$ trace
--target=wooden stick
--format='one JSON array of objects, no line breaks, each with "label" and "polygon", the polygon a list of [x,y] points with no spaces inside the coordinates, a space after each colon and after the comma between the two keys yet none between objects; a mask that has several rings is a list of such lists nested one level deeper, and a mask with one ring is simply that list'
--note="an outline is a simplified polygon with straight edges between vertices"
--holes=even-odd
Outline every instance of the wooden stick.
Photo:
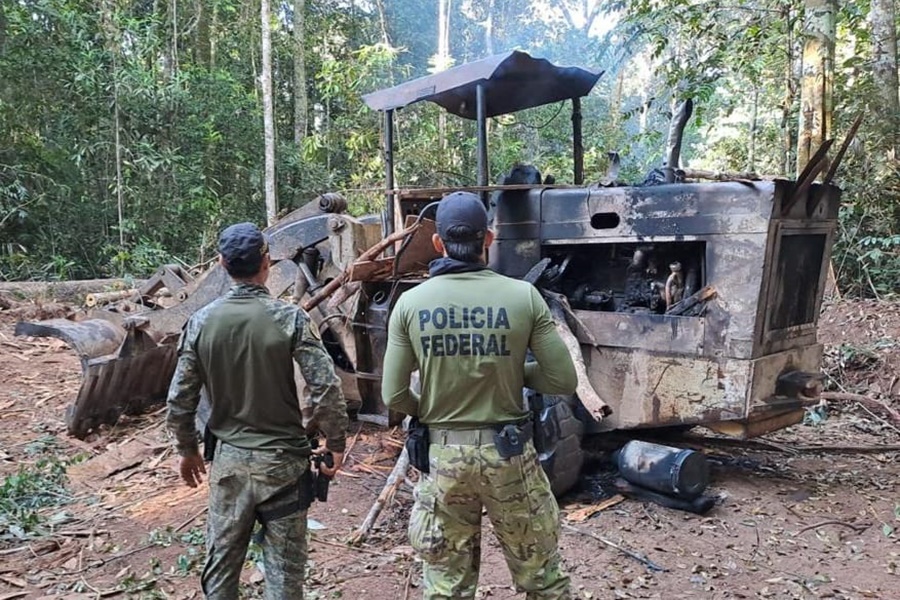
[{"label": "wooden stick", "polygon": [[129,299],[138,293],[136,289],[127,289],[127,290],[107,292],[97,292],[86,295],[85,304],[88,307],[92,307],[101,306],[119,300]]},{"label": "wooden stick", "polygon": [[175,528],[174,532],[178,533],[186,527],[195,520],[207,512],[209,506],[204,506],[202,509],[187,519]]},{"label": "wooden stick", "polygon": [[807,526],[802,528],[793,534],[793,536],[797,536],[807,531],[829,525],[838,525],[852,529],[858,533],[860,533],[871,527],[871,524],[863,524],[857,525],[837,520],[829,520]]},{"label": "wooden stick", "polygon": [[623,547],[613,542],[593,533],[576,527],[563,522],[562,527],[567,530],[591,538],[619,551],[629,557],[634,559],[643,564],[653,571],[663,572],[667,572],[668,570],[644,556]]},{"label": "wooden stick", "polygon": [[685,178],[690,179],[701,179],[717,181],[750,180],[774,179],[774,176],[761,176],[754,172],[726,172],[684,168],[683,170]]},{"label": "wooden stick", "polygon": [[590,381],[582,354],[580,342],[570,328],[565,317],[565,308],[563,302],[564,296],[548,292],[542,292],[547,301],[558,332],[572,359],[575,367],[577,379],[576,395],[591,415],[598,421],[611,414],[611,410],[607,403],[597,393]]},{"label": "wooden stick", "polygon": [[821,398],[828,401],[845,402],[856,402],[867,407],[887,413],[894,425],[900,425],[900,414],[886,403],[865,395],[842,392],[822,392]]},{"label": "wooden stick", "polygon": [[396,462],[392,471],[388,477],[384,487],[361,525],[351,538],[350,543],[355,545],[365,541],[385,505],[389,503],[393,498],[397,489],[405,479],[407,470],[409,466],[409,457],[405,446]]},{"label": "wooden stick", "polygon": [[[355,262],[363,262],[368,261],[378,256],[386,249],[398,241],[402,240],[405,236],[414,232],[420,226],[419,222],[414,224],[403,230],[395,232],[377,243],[361,254]],[[353,263],[351,265],[319,291],[316,295],[304,302],[302,306],[304,310],[308,311],[314,308],[331,295],[347,281],[353,269]]]}]

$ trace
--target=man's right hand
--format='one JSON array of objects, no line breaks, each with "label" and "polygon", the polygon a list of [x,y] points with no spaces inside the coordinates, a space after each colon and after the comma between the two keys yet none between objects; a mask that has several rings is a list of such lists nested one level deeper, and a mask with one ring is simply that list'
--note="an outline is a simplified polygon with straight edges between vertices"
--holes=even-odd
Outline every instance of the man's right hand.
[{"label": "man's right hand", "polygon": [[204,461],[201,455],[198,453],[181,457],[180,468],[180,474],[185,483],[192,488],[196,488],[202,481],[201,475],[205,475],[206,471]]},{"label": "man's right hand", "polygon": [[[318,468],[319,473],[329,478],[333,478],[342,466],[343,462],[343,453],[331,452],[333,460],[333,467],[329,467],[323,463],[319,463]],[[321,453],[330,452],[326,449],[321,450],[316,453]]]}]

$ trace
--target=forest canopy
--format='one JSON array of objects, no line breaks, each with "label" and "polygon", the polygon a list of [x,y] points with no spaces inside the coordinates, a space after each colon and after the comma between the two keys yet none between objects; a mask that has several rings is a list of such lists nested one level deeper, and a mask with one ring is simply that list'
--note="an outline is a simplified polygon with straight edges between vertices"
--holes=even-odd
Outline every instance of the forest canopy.
[{"label": "forest canopy", "polygon": [[[897,65],[898,14],[895,0],[844,2],[833,0],[293,0],[282,2],[267,0],[11,0],[0,2],[0,280],[144,276],[163,263],[202,264],[214,256],[217,231],[235,219],[266,223],[266,183],[281,214],[329,191],[344,192],[356,214],[380,210],[384,201],[379,115],[363,106],[363,94],[452,66],[517,48],[558,63],[605,71],[593,92],[583,100],[586,181],[596,181],[605,173],[608,152],[619,152],[624,180],[634,182],[662,163],[666,136],[674,107],[685,98],[694,99],[694,115],[687,127],[682,162],[692,168],[794,177],[824,136],[841,141],[858,115],[864,119],[835,180],[845,190],[833,265],[844,293],[880,297],[900,291],[900,107]],[[397,118],[397,185],[471,185],[475,180],[474,124],[445,116],[431,104],[405,109]],[[516,163],[530,163],[564,183],[572,179],[569,110],[552,105],[490,120],[490,179],[495,182]],[[263,143],[268,131],[274,147],[273,162],[267,170]]]}]

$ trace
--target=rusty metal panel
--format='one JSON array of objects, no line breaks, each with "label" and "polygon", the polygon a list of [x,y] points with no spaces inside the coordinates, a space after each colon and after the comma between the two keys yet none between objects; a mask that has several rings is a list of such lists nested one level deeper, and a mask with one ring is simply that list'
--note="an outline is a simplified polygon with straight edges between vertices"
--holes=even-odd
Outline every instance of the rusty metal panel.
[{"label": "rusty metal panel", "polygon": [[[402,253],[398,254],[396,261],[395,270],[398,274],[419,273],[428,269],[428,265],[431,261],[440,257],[439,253],[435,250],[432,241],[432,236],[437,232],[435,220],[425,218],[421,220],[420,226],[413,234],[408,243],[404,241]],[[417,218],[409,215],[406,219],[405,228],[413,225]]]},{"label": "rusty metal panel", "polygon": [[[705,322],[703,318],[647,314],[634,314],[618,312],[607,312],[583,310],[573,310],[574,314],[578,317],[599,345],[607,347],[626,348],[649,350],[661,353],[675,353],[687,355],[698,355],[702,352],[705,333]],[[592,344],[591,339],[578,339],[585,344]]]},{"label": "rusty metal panel", "polygon": [[822,360],[824,348],[820,343],[807,346],[762,357],[751,362],[751,379],[749,383],[748,415],[760,411],[770,411],[778,406],[788,405],[794,407],[800,406],[797,398],[776,398],[776,382],[779,376],[788,371],[801,371],[814,374],[820,373],[820,367]]},{"label": "rusty metal panel", "polygon": [[[665,236],[718,235],[737,233],[766,233],[772,209],[774,188],[772,182],[677,184],[646,187],[596,188],[586,190],[548,190],[543,193],[541,213],[541,237],[544,243],[589,243],[620,236],[639,236],[644,241]],[[616,213],[620,221],[616,227],[598,227],[591,218],[598,213]]]},{"label": "rusty metal panel", "polygon": [[674,355],[653,354],[645,351],[600,347],[588,349],[585,354],[590,379],[598,393],[610,406],[613,412],[599,424],[599,431],[684,424],[694,424],[745,417],[747,386],[749,382],[749,361],[724,359],[692,358]]},{"label": "rusty metal panel", "polygon": [[90,319],[77,322],[64,319],[52,319],[36,322],[18,322],[15,331],[16,336],[53,337],[61,339],[74,349],[82,363],[82,368],[85,369],[89,360],[116,352],[121,345],[126,333],[122,327],[112,322],[99,319]]},{"label": "rusty metal panel", "polygon": [[74,403],[67,411],[66,419],[69,433],[81,439],[102,424],[113,424],[123,414],[139,414],[149,407],[164,402],[177,360],[177,353],[174,345],[165,345],[141,353],[132,357],[124,358],[105,357],[90,362],[84,372],[81,387]]},{"label": "rusty metal panel", "polygon": [[705,426],[721,434],[742,439],[748,439],[782,429],[801,422],[806,412],[801,409],[774,413],[770,411],[763,413],[758,413],[747,419],[704,423]]},{"label": "rusty metal panel", "polygon": [[723,352],[727,357],[748,359],[753,357],[755,320],[759,305],[761,290],[763,283],[764,261],[767,239],[766,234],[734,234],[724,238],[717,238],[707,246],[707,282],[716,288],[717,296],[714,302],[715,310],[710,319],[717,318],[718,324],[710,327],[711,335],[718,334],[719,340],[707,339],[707,347]]}]

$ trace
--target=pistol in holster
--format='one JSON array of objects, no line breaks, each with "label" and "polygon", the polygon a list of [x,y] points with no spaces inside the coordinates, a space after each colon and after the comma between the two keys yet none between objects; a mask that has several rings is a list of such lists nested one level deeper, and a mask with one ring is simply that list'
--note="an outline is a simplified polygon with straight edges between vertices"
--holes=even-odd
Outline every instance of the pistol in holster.
[{"label": "pistol in holster", "polygon": [[[323,454],[312,454],[310,458],[310,468],[308,471],[311,475],[310,489],[311,499],[323,502],[327,501],[330,482],[332,478],[322,473],[320,469],[322,463],[329,468],[333,468],[334,464],[334,458],[332,452],[327,452]],[[310,441],[311,446],[314,450],[318,448],[318,440],[314,438]],[[315,471],[311,470],[313,465],[316,467]]]},{"label": "pistol in holster", "polygon": [[422,473],[426,474],[430,473],[429,460],[429,431],[428,426],[422,423],[417,418],[413,417],[410,420],[408,432],[405,446],[410,460],[410,464]]},{"label": "pistol in holster", "polygon": [[206,425],[204,429],[203,438],[203,459],[207,462],[212,462],[214,458],[217,444],[218,444],[218,438],[213,434],[208,425]]},{"label": "pistol in holster", "polygon": [[531,420],[521,424],[511,423],[496,426],[493,438],[496,449],[501,458],[509,458],[522,455],[524,452],[526,443],[533,438],[533,430]]}]

